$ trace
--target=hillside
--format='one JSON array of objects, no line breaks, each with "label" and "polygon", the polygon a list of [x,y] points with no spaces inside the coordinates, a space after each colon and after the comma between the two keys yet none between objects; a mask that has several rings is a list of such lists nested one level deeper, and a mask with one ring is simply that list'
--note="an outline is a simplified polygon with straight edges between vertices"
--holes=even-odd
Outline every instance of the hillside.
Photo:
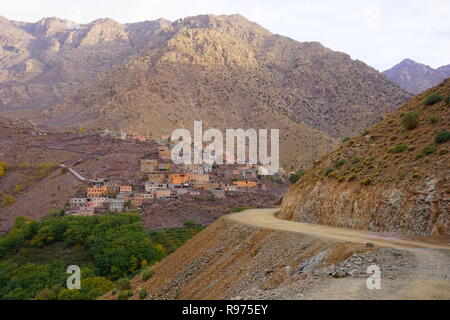
[{"label": "hillside", "polygon": [[[191,300],[292,300],[319,299],[448,299],[450,284],[448,279],[449,251],[430,249],[415,249],[414,245],[403,246],[389,235],[360,233],[361,241],[353,241],[341,236],[352,231],[320,226],[307,226],[301,231],[296,231],[295,227],[298,223],[283,221],[272,216],[273,224],[264,226],[252,224],[261,214],[265,218],[278,209],[260,210],[252,210],[223,217],[197,235],[183,246],[157,264],[144,270],[131,281],[131,287],[126,290],[119,287],[102,297],[102,299]],[[375,262],[383,271],[382,290],[367,290],[367,267]],[[316,234],[306,231],[314,228],[324,229],[323,234]],[[366,246],[366,239],[373,239],[377,246]],[[422,243],[425,248],[433,248],[432,244]],[[282,229],[287,224],[290,228]]]},{"label": "hillside", "polygon": [[281,217],[285,219],[364,230],[411,233],[417,235],[448,235],[450,231],[450,209],[449,205],[450,189],[450,156],[449,151],[450,125],[450,78],[439,85],[417,96],[403,106],[397,111],[387,115],[383,121],[343,144],[335,151],[322,159],[313,167],[307,170],[297,183],[290,188],[283,200]]},{"label": "hillside", "polygon": [[[332,51],[315,42],[302,43],[274,34],[239,15],[223,16],[204,15],[177,20],[172,23],[162,20],[129,25],[122,25],[110,20],[98,20],[74,30],[61,29],[64,24],[57,19],[46,19],[37,24],[27,24],[2,20],[10,32],[4,35],[4,39],[12,38],[2,54],[5,70],[9,70],[1,84],[4,114],[31,118],[37,122],[58,126],[77,125],[168,135],[175,128],[191,128],[194,120],[202,120],[207,127],[226,128],[279,128],[282,132],[282,161],[284,165],[305,166],[333,149],[336,139],[350,136],[381,119],[382,114],[393,110],[408,99],[409,95],[375,70],[343,53]],[[42,68],[33,67],[29,73],[17,74],[12,71],[27,63],[33,65],[35,59]],[[20,48],[29,47],[31,42],[40,44],[33,52]]]},{"label": "hillside", "polygon": [[390,69],[383,72],[386,77],[407,91],[413,94],[418,94],[437,85],[445,79],[450,77],[450,65],[439,67],[441,68],[434,69],[427,65],[421,64],[410,59],[406,59],[401,62]]}]

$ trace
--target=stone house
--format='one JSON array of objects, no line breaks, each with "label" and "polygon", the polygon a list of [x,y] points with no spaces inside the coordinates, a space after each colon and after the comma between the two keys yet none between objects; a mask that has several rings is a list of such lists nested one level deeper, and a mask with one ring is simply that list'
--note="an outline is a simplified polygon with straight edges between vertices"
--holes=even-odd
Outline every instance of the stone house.
[{"label": "stone house", "polygon": [[109,199],[108,204],[109,202],[109,210],[115,212],[120,212],[124,211],[124,207],[125,203],[123,200],[117,199]]},{"label": "stone house", "polygon": [[171,196],[171,190],[167,189],[165,190],[155,190],[155,198],[159,199],[163,198],[167,198]]},{"label": "stone house", "polygon": [[121,194],[130,193],[132,192],[132,186],[127,185],[125,186],[120,186],[120,192]]},{"label": "stone house", "polygon": [[234,181],[233,184],[237,186],[239,188],[256,188],[257,186],[257,182],[253,181]]},{"label": "stone house", "polygon": [[106,185],[101,187],[91,187],[87,188],[87,197],[90,198],[95,198],[107,196],[108,192]]},{"label": "stone house", "polygon": [[146,192],[152,192],[156,190],[167,189],[168,187],[168,185],[164,183],[153,183],[147,182],[143,185],[145,185],[145,188]]},{"label": "stone house", "polygon": [[158,161],[154,159],[141,159],[140,163],[140,167],[141,173],[153,173],[157,171],[158,165]]},{"label": "stone house", "polygon": [[73,198],[69,199],[69,205],[71,208],[75,208],[83,206],[87,206],[87,198]]},{"label": "stone house", "polygon": [[150,193],[143,193],[145,194],[141,194],[143,204],[144,203],[149,203],[153,202],[154,198],[154,194]]},{"label": "stone house", "polygon": [[148,174],[148,182],[157,183],[164,183],[165,181],[165,175],[160,173],[150,173],[152,174]]},{"label": "stone house", "polygon": [[190,181],[191,175],[189,174],[181,174],[177,173],[175,174],[170,174],[169,177],[169,182],[170,184],[179,185],[186,183]]}]

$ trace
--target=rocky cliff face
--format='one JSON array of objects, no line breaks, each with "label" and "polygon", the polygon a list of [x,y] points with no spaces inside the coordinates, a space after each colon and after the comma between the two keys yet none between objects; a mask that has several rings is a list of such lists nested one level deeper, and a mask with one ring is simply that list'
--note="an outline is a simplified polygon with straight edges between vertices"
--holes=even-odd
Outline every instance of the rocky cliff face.
[{"label": "rocky cliff face", "polygon": [[406,59],[390,69],[383,72],[384,75],[391,80],[407,91],[413,94],[418,94],[437,85],[442,81],[450,76],[450,65],[439,67],[441,68],[434,69],[429,66],[416,62],[410,59]]},{"label": "rocky cliff face", "polygon": [[[450,234],[450,169],[449,142],[444,140],[436,140],[436,134],[446,132],[450,136],[450,107],[448,102],[442,101],[426,107],[422,102],[432,94],[438,94],[442,97],[450,97],[450,79],[440,85],[418,96],[395,112],[386,116],[382,122],[371,128],[362,135],[348,141],[307,171],[297,184],[293,185],[289,190],[283,201],[281,216],[286,219],[373,231],[397,231],[419,235]],[[417,121],[416,126],[405,129],[406,119],[412,116]]]}]

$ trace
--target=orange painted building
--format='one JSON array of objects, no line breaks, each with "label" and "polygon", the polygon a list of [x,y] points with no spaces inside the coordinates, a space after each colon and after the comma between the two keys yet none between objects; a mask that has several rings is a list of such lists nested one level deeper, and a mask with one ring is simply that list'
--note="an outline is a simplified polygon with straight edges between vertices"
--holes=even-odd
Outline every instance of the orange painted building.
[{"label": "orange painted building", "polygon": [[253,181],[234,181],[233,184],[237,186],[239,188],[256,188],[257,186],[257,182]]},{"label": "orange painted building", "polygon": [[131,193],[132,191],[132,186],[120,186],[120,193]]},{"label": "orange painted building", "polygon": [[188,174],[170,174],[169,176],[169,180],[170,184],[174,184],[177,185],[187,183],[190,181],[190,175]]},{"label": "orange painted building", "polygon": [[159,183],[164,183],[165,179],[165,175],[164,174],[160,174],[154,173],[152,174],[148,174],[148,182]]},{"label": "orange painted building", "polygon": [[87,188],[87,197],[90,198],[94,198],[107,196],[108,192],[108,190],[106,186],[101,186],[103,187],[93,187]]}]

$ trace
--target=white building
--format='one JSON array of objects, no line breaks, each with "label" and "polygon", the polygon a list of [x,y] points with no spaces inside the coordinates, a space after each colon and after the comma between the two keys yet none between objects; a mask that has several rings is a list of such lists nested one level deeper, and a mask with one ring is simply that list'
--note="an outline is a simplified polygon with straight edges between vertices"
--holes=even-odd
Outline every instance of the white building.
[{"label": "white building", "polygon": [[168,185],[163,183],[156,183],[146,182],[145,185],[145,190],[148,192],[154,192],[152,191],[167,189],[168,187]]},{"label": "white building", "polygon": [[120,212],[124,210],[124,206],[125,204],[123,200],[117,199],[109,199],[108,204],[109,202],[109,207],[110,211],[116,212]]},{"label": "white building", "polygon": [[72,198],[70,199],[69,200],[69,204],[72,208],[84,206],[87,206],[87,198]]}]

